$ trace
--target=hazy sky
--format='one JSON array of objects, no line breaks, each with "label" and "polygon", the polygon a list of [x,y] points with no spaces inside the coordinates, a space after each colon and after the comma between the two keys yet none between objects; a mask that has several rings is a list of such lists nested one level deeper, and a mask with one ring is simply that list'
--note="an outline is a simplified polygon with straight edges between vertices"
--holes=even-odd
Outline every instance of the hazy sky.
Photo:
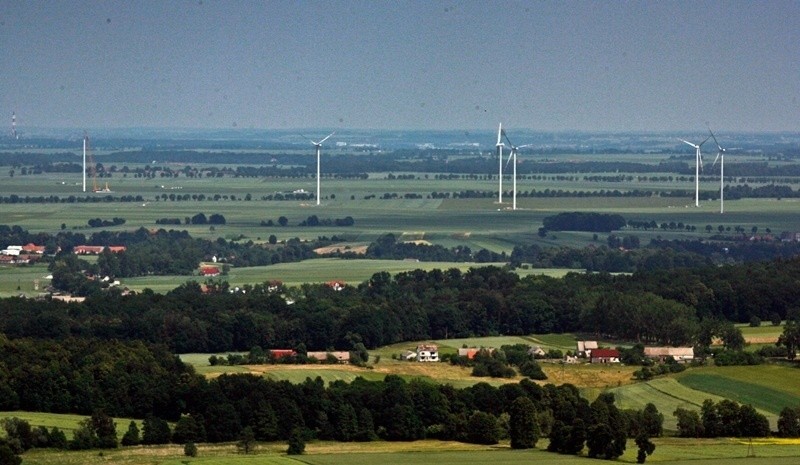
[{"label": "hazy sky", "polygon": [[539,130],[636,131],[695,130],[703,133],[706,121],[720,131],[800,131],[800,1],[494,1],[216,1],[212,0],[40,1],[0,0],[0,106],[10,128],[11,111],[17,111],[19,127],[112,128],[116,127],[275,128],[477,129],[496,125]]}]

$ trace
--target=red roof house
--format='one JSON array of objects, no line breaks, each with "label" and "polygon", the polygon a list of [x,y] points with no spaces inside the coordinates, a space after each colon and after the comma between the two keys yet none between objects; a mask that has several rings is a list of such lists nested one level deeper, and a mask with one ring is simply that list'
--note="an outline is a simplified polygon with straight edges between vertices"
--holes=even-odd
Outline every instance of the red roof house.
[{"label": "red roof house", "polygon": [[269,352],[272,357],[276,359],[287,357],[292,357],[297,355],[297,351],[290,349],[270,349]]},{"label": "red roof house", "polygon": [[104,250],[105,246],[95,246],[83,245],[79,245],[74,247],[73,252],[79,255],[96,255],[100,254]]},{"label": "red roof house", "polygon": [[219,268],[215,267],[208,266],[206,267],[201,267],[200,270],[200,275],[203,276],[208,277],[219,276],[220,272]]},{"label": "red roof house", "polygon": [[29,244],[22,246],[22,251],[33,254],[43,254],[45,250],[45,246],[38,246],[32,243],[29,243]]},{"label": "red roof house", "polygon": [[618,363],[621,361],[619,360],[620,354],[618,350],[612,349],[592,349],[590,355],[591,363]]}]

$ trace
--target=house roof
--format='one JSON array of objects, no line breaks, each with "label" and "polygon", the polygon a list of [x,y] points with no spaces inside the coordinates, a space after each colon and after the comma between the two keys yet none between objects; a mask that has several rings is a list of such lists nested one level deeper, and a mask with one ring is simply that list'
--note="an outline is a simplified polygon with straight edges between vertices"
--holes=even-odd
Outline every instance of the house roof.
[{"label": "house roof", "polygon": [[32,243],[29,243],[23,246],[22,245],[22,250],[28,252],[39,253],[43,253],[45,249],[45,246],[38,246]]},{"label": "house roof", "polygon": [[644,347],[644,355],[650,357],[665,357],[669,356],[678,357],[694,356],[694,351],[692,347]]},{"label": "house roof", "polygon": [[619,351],[612,349],[593,349],[591,352],[591,358],[618,358],[620,355]]}]

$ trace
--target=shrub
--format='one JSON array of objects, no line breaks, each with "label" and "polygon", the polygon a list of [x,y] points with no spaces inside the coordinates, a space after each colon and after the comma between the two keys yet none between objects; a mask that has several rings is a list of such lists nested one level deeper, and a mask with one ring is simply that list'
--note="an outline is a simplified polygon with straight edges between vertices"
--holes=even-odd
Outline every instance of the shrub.
[{"label": "shrub", "polygon": [[196,457],[198,453],[198,449],[196,445],[192,442],[187,442],[184,447],[184,452],[185,456],[192,457]]}]

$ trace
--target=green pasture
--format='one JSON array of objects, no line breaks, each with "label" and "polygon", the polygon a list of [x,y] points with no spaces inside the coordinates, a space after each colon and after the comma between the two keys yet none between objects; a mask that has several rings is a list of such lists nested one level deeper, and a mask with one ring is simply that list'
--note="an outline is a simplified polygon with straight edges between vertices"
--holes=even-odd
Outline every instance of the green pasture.
[{"label": "green pasture", "polygon": [[[49,429],[56,427],[63,431],[66,435],[68,439],[71,439],[75,430],[79,428],[79,423],[89,417],[82,415],[49,413],[18,411],[8,411],[4,412],[0,412],[0,419],[15,417],[26,421],[33,427],[43,426]],[[126,418],[114,418],[118,438],[121,438],[125,434],[132,419]],[[135,420],[141,432],[142,427],[141,420]],[[5,430],[0,429],[0,434],[5,435]]]},{"label": "green pasture", "polygon": [[301,384],[308,378],[314,379],[321,378],[326,385],[335,381],[342,381],[349,383],[360,377],[370,381],[381,381],[386,377],[386,373],[365,371],[338,370],[332,369],[315,370],[313,365],[309,365],[302,369],[275,369],[265,373],[265,377],[273,380],[280,381],[286,380],[294,384]]},{"label": "green pasture", "polygon": [[480,337],[470,338],[441,339],[434,341],[440,346],[440,352],[448,352],[447,348],[453,353],[457,353],[458,349],[464,347],[489,347],[498,348],[504,345],[508,345],[523,344],[533,346],[539,346],[546,350],[551,349],[558,349],[564,351],[576,349],[576,340],[574,336],[570,334],[548,334],[544,335]]},{"label": "green pasture", "polygon": [[[713,394],[744,404],[750,404],[762,411],[766,411],[776,415],[785,407],[795,407],[800,406],[800,389],[795,389],[793,393],[776,387],[781,384],[776,385],[759,382],[747,382],[722,374],[713,373],[693,372],[679,377],[678,381],[683,385],[692,389]],[[792,385],[796,388],[798,383],[796,373],[791,373],[791,377],[784,379],[783,383]],[[753,370],[751,377],[756,378],[761,374],[759,370]]]},{"label": "green pasture", "polygon": [[649,403],[653,403],[664,416],[664,429],[673,431],[677,430],[677,421],[672,413],[678,408],[699,411],[704,400],[709,399],[716,401],[722,400],[722,397],[693,389],[682,384],[672,377],[663,377],[644,382],[627,385],[608,390],[614,394],[616,405],[620,408],[641,410]]},{"label": "green pasture", "polygon": [[[2,298],[24,294],[28,296],[33,296],[44,292],[44,289],[50,284],[50,280],[45,278],[50,274],[45,264],[35,264],[33,265],[4,265],[0,266],[0,298]],[[35,290],[35,283],[38,279],[39,290]]]},{"label": "green pasture", "polygon": [[784,407],[800,406],[800,380],[797,376],[797,368],[776,364],[754,366],[718,367],[705,367],[691,368],[674,376],[657,378],[649,381],[632,384],[610,389],[621,408],[642,409],[648,402],[652,402],[665,417],[665,428],[669,430],[677,429],[676,420],[672,413],[678,407],[698,411],[704,400],[711,399],[715,402],[726,398],[742,404],[750,404],[767,417],[772,428],[776,428],[779,411]]},{"label": "green pasture", "polygon": [[[502,267],[503,263],[483,264],[456,262],[422,262],[398,260],[368,260],[364,259],[348,260],[332,258],[323,258],[257,267],[232,268],[227,276],[220,277],[233,286],[261,283],[272,280],[279,280],[288,286],[298,286],[305,283],[320,283],[338,279],[354,286],[368,280],[376,273],[386,271],[393,275],[402,272],[420,269],[425,270],[458,268],[465,273],[469,268],[493,265]],[[204,278],[197,276],[147,276],[122,279],[122,285],[138,291],[148,287],[157,292],[166,292],[188,281],[204,282]],[[543,273],[558,273],[551,270],[539,270]]]},{"label": "green pasture", "polygon": [[783,325],[774,326],[768,321],[764,321],[759,327],[753,327],[748,324],[738,324],[736,325],[741,331],[746,340],[755,338],[760,340],[769,339],[773,339],[776,341],[782,333],[784,329]]}]

